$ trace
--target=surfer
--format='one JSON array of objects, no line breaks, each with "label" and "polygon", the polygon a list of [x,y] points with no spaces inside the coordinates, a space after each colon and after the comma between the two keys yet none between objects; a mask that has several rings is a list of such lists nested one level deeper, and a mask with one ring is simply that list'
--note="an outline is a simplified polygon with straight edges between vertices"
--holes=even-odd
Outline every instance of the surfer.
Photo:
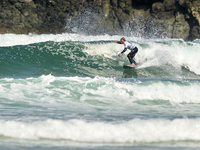
[{"label": "surfer", "polygon": [[131,51],[127,56],[130,62],[130,65],[128,66],[133,67],[133,63],[136,65],[134,66],[138,66],[136,62],[135,62],[133,58],[134,58],[135,54],[138,52],[138,48],[134,45],[126,41],[126,40],[123,36],[120,40],[120,42],[114,41],[116,43],[120,44],[124,44],[124,50],[120,53],[117,55],[119,56],[123,53],[128,49],[132,50]]}]

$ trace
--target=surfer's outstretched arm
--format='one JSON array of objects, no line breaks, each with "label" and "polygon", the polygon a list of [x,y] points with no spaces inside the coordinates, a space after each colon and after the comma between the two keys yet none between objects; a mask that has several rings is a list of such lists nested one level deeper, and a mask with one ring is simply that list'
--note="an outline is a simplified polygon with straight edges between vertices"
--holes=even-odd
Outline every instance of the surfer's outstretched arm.
[{"label": "surfer's outstretched arm", "polygon": [[114,40],[115,43],[122,44],[121,42],[115,41]]}]

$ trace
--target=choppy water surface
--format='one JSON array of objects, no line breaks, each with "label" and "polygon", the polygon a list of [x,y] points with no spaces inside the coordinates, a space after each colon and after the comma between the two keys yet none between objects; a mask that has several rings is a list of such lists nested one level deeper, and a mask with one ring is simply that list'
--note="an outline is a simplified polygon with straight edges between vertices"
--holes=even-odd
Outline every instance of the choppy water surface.
[{"label": "choppy water surface", "polygon": [[121,36],[86,36],[75,34],[49,35],[20,35],[6,34],[0,36],[0,142],[0,148],[5,149],[67,149],[183,149],[198,149],[200,138],[200,65],[200,41],[189,42],[185,42],[181,40],[166,40],[161,39],[155,40],[140,39],[127,37],[128,41],[134,43],[140,49],[135,58],[140,65],[137,69],[128,69],[124,70],[122,66],[129,63],[126,57],[127,52],[118,58],[118,53],[122,51],[123,45],[116,44],[112,40],[119,40]]}]

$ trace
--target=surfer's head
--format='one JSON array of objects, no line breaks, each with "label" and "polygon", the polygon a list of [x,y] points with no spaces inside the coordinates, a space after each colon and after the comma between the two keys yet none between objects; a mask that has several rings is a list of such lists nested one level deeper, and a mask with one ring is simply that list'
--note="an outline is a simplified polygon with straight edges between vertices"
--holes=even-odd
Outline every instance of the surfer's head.
[{"label": "surfer's head", "polygon": [[120,40],[121,43],[123,44],[126,40],[123,36]]}]

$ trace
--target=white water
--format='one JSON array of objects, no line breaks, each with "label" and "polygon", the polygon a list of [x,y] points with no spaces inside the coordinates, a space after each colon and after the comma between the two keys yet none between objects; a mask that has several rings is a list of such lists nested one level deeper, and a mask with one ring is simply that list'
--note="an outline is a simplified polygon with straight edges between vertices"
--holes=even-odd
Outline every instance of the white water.
[{"label": "white water", "polygon": [[[117,36],[104,35],[94,36],[90,36],[75,34],[64,33],[62,34],[48,34],[36,35],[32,34],[26,35],[6,34],[0,34],[0,46],[9,46],[20,45],[24,45],[36,43],[50,41],[60,42],[67,41],[80,41],[84,42],[97,41],[120,40],[121,36],[117,35]],[[129,37],[126,39],[132,39],[132,40],[137,38],[133,38]]]},{"label": "white water", "polygon": [[[85,35],[73,33],[65,33],[61,34],[40,34],[42,35],[32,34],[27,35],[21,34],[0,34],[0,47],[7,46],[24,45],[42,42],[52,41],[56,42],[71,41],[92,42],[90,41],[119,41],[122,36],[123,38],[123,35],[116,35],[112,36],[108,35],[99,35],[95,36],[89,35]],[[135,37],[124,37],[129,41],[137,41],[141,42],[154,41],[169,41],[173,40],[177,41],[181,41],[183,40],[171,39],[147,39]]]},{"label": "white water", "polygon": [[147,142],[156,142],[179,141],[200,141],[200,129],[199,125],[200,123],[200,119],[176,119],[172,120],[162,119],[150,119],[144,120],[138,119],[134,119],[126,122],[117,123],[95,122],[89,122],[82,120],[71,120],[67,121],[55,120],[51,120],[32,122],[28,122],[6,121],[0,120],[0,135],[11,138],[19,139],[36,140],[45,139],[64,140],[80,142],[105,143],[124,143]]},{"label": "white water", "polygon": [[159,81],[143,81],[139,79],[134,82],[124,81],[119,82],[112,78],[103,78],[97,77],[93,78],[75,77],[55,77],[51,75],[45,76],[44,75],[38,78],[16,79],[0,79],[0,92],[1,98],[3,98],[18,102],[22,101],[31,103],[35,102],[35,105],[40,105],[44,103],[47,105],[54,105],[56,104],[61,105],[68,102],[68,100],[76,102],[77,101],[82,102],[90,100],[93,101],[99,101],[103,102],[108,103],[118,107],[122,107],[132,105],[131,102],[135,101],[150,100],[158,100],[169,101],[172,103],[200,103],[200,92],[200,83],[196,81],[192,82],[181,82]]}]

